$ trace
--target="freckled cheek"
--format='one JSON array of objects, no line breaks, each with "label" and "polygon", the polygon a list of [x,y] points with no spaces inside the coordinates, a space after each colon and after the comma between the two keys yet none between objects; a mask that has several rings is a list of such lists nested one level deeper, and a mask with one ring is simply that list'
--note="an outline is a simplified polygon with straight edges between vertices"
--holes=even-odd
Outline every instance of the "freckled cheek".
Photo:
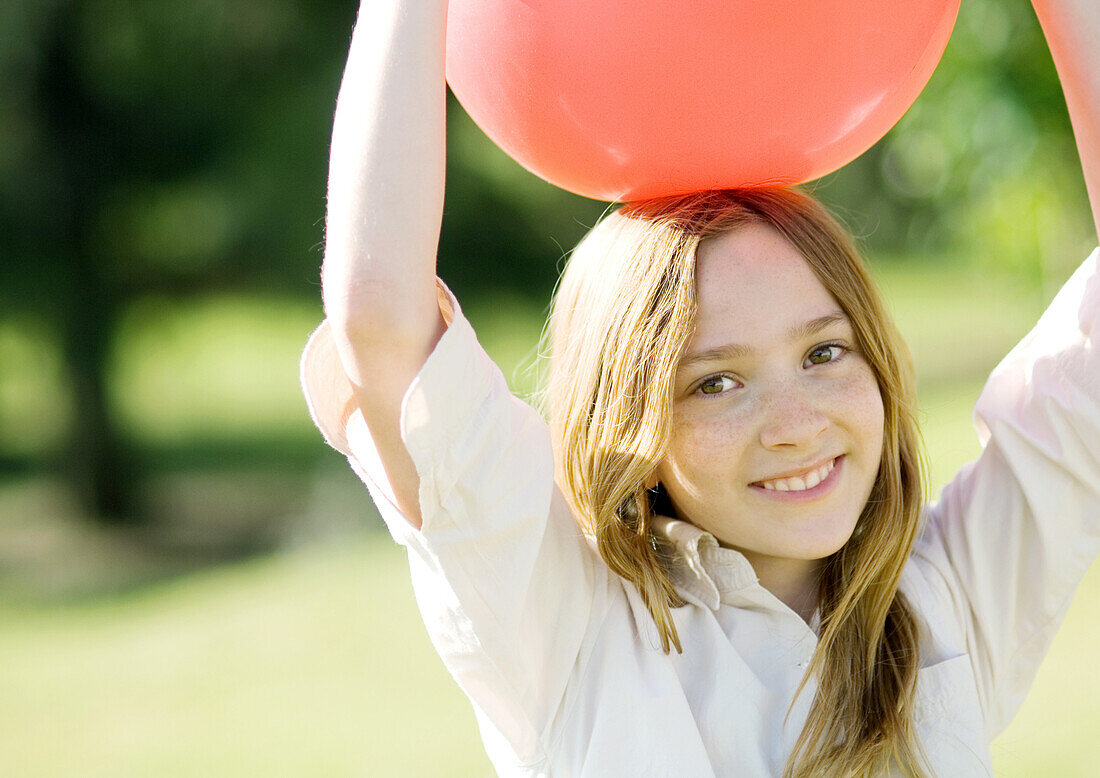
[{"label": "freckled cheek", "polygon": [[880,442],[883,429],[883,404],[877,382],[868,367],[840,379],[830,387],[830,406],[835,409],[836,417],[852,429]]},{"label": "freckled cheek", "polygon": [[743,432],[746,423],[735,415],[716,418],[712,416],[694,417],[690,414],[682,414],[675,419],[667,459],[683,475],[703,475],[711,471],[728,472],[729,468],[738,461],[738,453],[743,447]]}]

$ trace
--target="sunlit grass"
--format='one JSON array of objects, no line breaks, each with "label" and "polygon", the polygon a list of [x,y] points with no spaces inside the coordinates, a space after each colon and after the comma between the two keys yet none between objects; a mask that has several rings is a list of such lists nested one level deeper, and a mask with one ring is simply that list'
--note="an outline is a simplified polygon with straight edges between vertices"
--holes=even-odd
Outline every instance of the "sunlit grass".
[{"label": "sunlit grass", "polygon": [[[28,612],[4,608],[0,621],[0,775],[30,778],[112,776],[327,776],[486,775],[489,770],[476,738],[473,714],[434,653],[418,620],[402,552],[386,537],[374,533],[343,544],[205,572],[122,599],[82,606]],[[424,773],[409,765],[433,766]]]},{"label": "sunlit grass", "polygon": [[17,456],[31,454],[61,445],[72,417],[70,398],[64,388],[64,378],[60,355],[44,323],[27,317],[0,318],[0,431],[0,452]]},{"label": "sunlit grass", "polygon": [[935,264],[910,260],[873,264],[872,268],[898,325],[913,354],[918,381],[922,387],[934,387],[969,379],[984,379],[989,371],[1032,326],[1049,301],[1042,292],[1028,286],[1019,276],[984,272],[970,265],[942,259]]},{"label": "sunlit grass", "polygon": [[[491,774],[480,745],[472,713],[432,650],[414,605],[403,553],[386,537],[377,533],[334,547],[315,549],[203,573],[123,599],[84,606],[27,612],[5,607],[0,624],[0,775],[30,777],[258,775],[303,776],[482,776]],[[1100,749],[1093,736],[1100,721],[1095,701],[1100,693],[1100,678],[1089,672],[1100,620],[1100,567],[1090,573],[1017,721],[993,746],[999,776],[1090,776]]]},{"label": "sunlit grass", "polygon": [[112,393],[120,418],[137,439],[152,442],[178,442],[202,437],[231,438],[261,432],[300,432],[311,428],[298,384],[298,356],[311,329],[319,323],[319,306],[285,299],[225,295],[178,303],[162,298],[140,300],[129,309],[119,328],[119,345],[112,359]]}]

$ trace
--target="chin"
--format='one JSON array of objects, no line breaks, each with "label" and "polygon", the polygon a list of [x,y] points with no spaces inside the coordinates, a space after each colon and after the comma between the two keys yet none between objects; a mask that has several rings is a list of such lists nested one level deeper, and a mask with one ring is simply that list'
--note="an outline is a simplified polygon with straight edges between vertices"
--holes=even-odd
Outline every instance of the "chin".
[{"label": "chin", "polygon": [[848,543],[855,529],[855,522],[846,522],[843,527],[836,527],[834,531],[812,533],[789,538],[789,543],[786,555],[790,558],[795,558],[809,561],[827,558],[843,548]]}]

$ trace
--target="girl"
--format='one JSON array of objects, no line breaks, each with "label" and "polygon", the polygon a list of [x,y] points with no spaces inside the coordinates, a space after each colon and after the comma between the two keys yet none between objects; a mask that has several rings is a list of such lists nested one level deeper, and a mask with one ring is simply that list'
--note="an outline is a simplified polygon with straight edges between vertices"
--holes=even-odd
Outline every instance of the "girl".
[{"label": "girl", "polygon": [[[433,273],[443,194],[445,1],[364,3],[350,52],[334,123],[323,294],[327,316],[303,354],[302,381],[314,420],[368,486],[397,542],[407,545],[418,602],[436,649],[475,707],[488,753],[502,776],[706,776],[991,775],[988,741],[1010,721],[1100,541],[1100,362],[1091,344],[1100,323],[1100,250],[1079,267],[1032,332],[993,373],[976,407],[984,454],[958,474],[937,504],[923,506],[912,375],[906,352],[847,234],[814,199],[795,190],[768,189],[702,193],[625,206],[598,224],[573,253],[552,307],[547,423],[515,397],[479,346],[457,302]],[[1095,215],[1100,201],[1100,10],[1092,0],[1034,0],[1063,82]]]}]

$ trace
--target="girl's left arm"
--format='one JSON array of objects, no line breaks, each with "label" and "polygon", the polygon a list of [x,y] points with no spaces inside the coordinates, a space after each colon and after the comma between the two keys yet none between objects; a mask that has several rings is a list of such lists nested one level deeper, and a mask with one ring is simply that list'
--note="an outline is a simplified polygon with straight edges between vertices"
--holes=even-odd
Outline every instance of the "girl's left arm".
[{"label": "girl's left arm", "polygon": [[[1070,277],[1031,332],[1005,358],[992,373],[975,407],[974,420],[983,449],[980,458],[964,467],[927,510],[925,529],[914,550],[914,570],[924,571],[924,581],[939,591],[928,601],[942,604],[937,623],[961,628],[943,640],[969,656],[988,738],[992,739],[1008,724],[1023,700],[1071,602],[1074,591],[1100,551],[1100,252],[1098,248]],[[1054,56],[1067,101],[1095,219],[1100,232],[1100,0],[1032,0]]]},{"label": "girl's left arm", "polygon": [[1096,228],[1100,235],[1100,0],[1031,0],[1049,45],[1064,93],[1079,153]]}]

